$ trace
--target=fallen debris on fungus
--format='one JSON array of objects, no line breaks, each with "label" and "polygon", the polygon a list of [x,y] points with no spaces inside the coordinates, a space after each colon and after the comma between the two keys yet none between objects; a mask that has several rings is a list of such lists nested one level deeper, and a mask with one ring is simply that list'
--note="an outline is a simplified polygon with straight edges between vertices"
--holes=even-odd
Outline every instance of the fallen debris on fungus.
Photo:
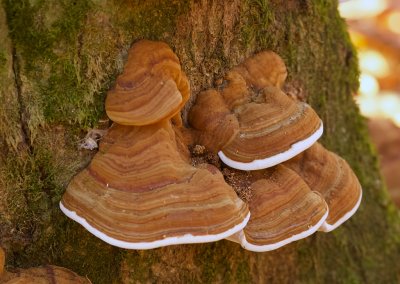
[{"label": "fallen debris on fungus", "polygon": [[81,140],[79,144],[79,149],[93,150],[98,148],[98,143],[102,136],[104,136],[106,132],[106,130],[98,129],[90,129],[84,139]]},{"label": "fallen debris on fungus", "polygon": [[333,230],[350,218],[357,210],[361,202],[362,196],[362,188],[356,176],[346,161],[334,153],[327,150],[319,143],[315,143],[312,147],[290,160],[284,163],[287,166],[292,169],[300,175],[312,190],[320,192],[328,204],[329,210],[329,214],[327,219],[322,225],[320,229],[322,231],[328,232]]},{"label": "fallen debris on fungus", "polygon": [[282,92],[280,88],[286,77],[286,68],[279,56],[272,52],[261,52],[248,59],[243,63],[227,73],[225,80],[219,90],[210,90],[200,94],[189,116],[189,122],[194,129],[199,143],[218,153],[222,161],[229,166],[241,170],[256,170],[270,167],[289,159],[307,149],[322,135],[323,129],[322,122],[313,109],[307,104],[295,101]]}]

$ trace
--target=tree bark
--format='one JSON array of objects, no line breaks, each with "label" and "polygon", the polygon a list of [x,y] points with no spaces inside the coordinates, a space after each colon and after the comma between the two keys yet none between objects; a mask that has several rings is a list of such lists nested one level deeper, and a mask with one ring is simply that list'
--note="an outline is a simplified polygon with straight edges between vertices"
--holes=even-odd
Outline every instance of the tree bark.
[{"label": "tree bark", "polygon": [[[378,170],[376,156],[367,136],[365,123],[352,99],[358,85],[357,57],[348,37],[345,23],[338,14],[336,1],[281,0],[201,0],[197,1],[73,0],[2,0],[0,8],[0,245],[6,249],[8,268],[53,264],[69,268],[97,283],[186,282],[267,283],[397,283],[399,278],[400,234],[398,213],[389,200]],[[319,233],[278,250],[266,253],[251,253],[228,241],[205,244],[175,246],[145,251],[130,251],[109,246],[63,215],[58,208],[59,201],[70,179],[88,164],[94,153],[78,149],[77,145],[90,128],[105,127],[104,97],[121,70],[131,43],[143,38],[164,41],[175,50],[191,83],[192,97],[183,111],[184,120],[198,92],[211,87],[230,68],[257,51],[272,50],[281,55],[287,66],[289,75],[285,85],[286,92],[310,103],[324,121],[325,129],[322,144],[345,158],[356,172],[364,189],[364,198],[357,215],[332,233]]]}]

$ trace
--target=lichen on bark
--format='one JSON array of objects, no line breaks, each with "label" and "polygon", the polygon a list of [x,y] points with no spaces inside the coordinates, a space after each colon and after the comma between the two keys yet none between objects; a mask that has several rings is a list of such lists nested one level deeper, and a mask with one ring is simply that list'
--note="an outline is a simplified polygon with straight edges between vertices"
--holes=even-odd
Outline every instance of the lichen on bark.
[{"label": "lichen on bark", "polygon": [[[356,54],[350,42],[344,21],[339,17],[336,1],[264,0],[185,1],[87,0],[76,1],[26,0],[2,0],[0,8],[0,64],[0,101],[2,105],[0,118],[0,244],[6,248],[8,267],[27,267],[49,263],[64,266],[90,278],[94,283],[181,282],[259,282],[263,283],[318,282],[394,283],[398,281],[400,269],[396,259],[400,256],[399,223],[398,213],[388,199],[378,171],[377,160],[368,138],[364,121],[360,116],[351,96],[357,88],[358,72]],[[191,82],[192,98],[184,110],[184,117],[198,92],[213,86],[216,79],[221,78],[226,70],[256,51],[271,49],[282,56],[288,68],[287,93],[309,102],[325,122],[324,145],[346,158],[359,177],[364,189],[364,199],[358,213],[342,227],[329,234],[320,233],[270,253],[251,253],[243,250],[236,244],[225,241],[210,244],[174,246],[147,251],[130,251],[114,248],[102,242],[60,213],[58,203],[70,179],[89,162],[93,154],[76,148],[78,141],[84,137],[89,127],[96,127],[104,117],[104,98],[117,74],[121,72],[128,48],[133,42],[143,38],[166,41],[179,56],[184,70]]]}]

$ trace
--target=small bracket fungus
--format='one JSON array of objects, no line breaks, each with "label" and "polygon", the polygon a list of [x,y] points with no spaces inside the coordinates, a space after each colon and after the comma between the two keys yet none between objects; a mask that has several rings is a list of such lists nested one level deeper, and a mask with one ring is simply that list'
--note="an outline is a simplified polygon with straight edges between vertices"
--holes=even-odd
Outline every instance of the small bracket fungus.
[{"label": "small bracket fungus", "polygon": [[17,269],[14,273],[8,272],[4,270],[5,254],[2,248],[0,246],[0,283],[9,284],[26,284],[43,283],[66,284],[89,284],[91,283],[88,279],[81,277],[72,271],[62,267],[55,266],[49,265],[40,267],[25,269]]},{"label": "small bracket fungus", "polygon": [[5,254],[3,249],[2,248],[1,246],[0,249],[0,278],[1,276],[2,275],[4,271],[5,261]]},{"label": "small bracket fungus", "polygon": [[323,133],[322,121],[311,107],[304,103],[294,101],[284,93],[280,89],[286,77],[286,68],[281,58],[273,52],[261,52],[248,59],[244,62],[227,73],[223,86],[220,91],[212,90],[200,94],[189,116],[189,122],[196,131],[196,136],[199,141],[212,150],[219,150],[218,154],[224,163],[231,167],[242,170],[256,170],[270,167],[292,158],[312,145]]},{"label": "small bracket fungus", "polygon": [[321,225],[320,231],[328,232],[333,230],[350,218],[357,210],[361,202],[362,196],[362,191],[360,183],[352,170],[345,160],[334,153],[327,150],[319,143],[315,143],[312,147],[285,163],[285,165],[292,169],[300,175],[309,186],[313,190],[320,192],[329,206],[329,214],[327,220]]},{"label": "small bracket fungus", "polygon": [[189,115],[190,124],[194,128],[193,133],[198,143],[206,147],[210,150],[216,152],[231,142],[238,133],[239,131],[239,123],[235,115],[230,112],[223,99],[216,90],[208,90],[199,94],[197,98],[196,103],[192,108]]},{"label": "small bracket fungus", "polygon": [[163,119],[169,119],[178,114],[181,109],[189,97],[189,83],[185,74],[182,72],[178,57],[174,53],[166,43],[143,40],[133,45],[129,51],[128,60],[124,68],[124,72],[117,78],[115,87],[109,91],[106,100],[105,106],[107,114],[114,122],[125,125],[146,125],[154,123]]},{"label": "small bracket fungus", "polygon": [[[108,93],[106,105],[108,115],[116,122],[103,138],[99,150],[88,167],[76,176],[69,184],[60,204],[61,210],[69,217],[82,225],[93,234],[111,245],[131,249],[147,249],[176,244],[208,242],[215,241],[225,238],[243,229],[250,217],[247,205],[236,195],[234,191],[224,180],[222,175],[215,167],[205,164],[194,167],[190,165],[181,150],[182,143],[178,138],[170,118],[178,113],[189,95],[189,86],[186,78],[180,70],[179,61],[166,44],[143,41],[133,46],[123,74],[118,77],[116,88]],[[183,96],[179,92],[186,92]]]},{"label": "small bracket fungus", "polygon": [[251,184],[252,196],[249,202],[249,208],[251,215],[249,222],[243,230],[227,239],[239,243],[247,250],[259,252],[274,250],[294,241],[307,237],[316,232],[324,222],[328,215],[328,207],[321,195],[317,192],[311,191],[305,182],[293,171],[281,165],[264,171],[268,176],[264,179],[260,179]]}]

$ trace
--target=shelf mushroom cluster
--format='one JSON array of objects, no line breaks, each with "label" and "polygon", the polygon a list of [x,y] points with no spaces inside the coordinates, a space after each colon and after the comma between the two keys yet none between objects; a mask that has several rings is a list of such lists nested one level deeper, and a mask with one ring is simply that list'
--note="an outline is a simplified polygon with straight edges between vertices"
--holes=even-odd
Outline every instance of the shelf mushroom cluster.
[{"label": "shelf mushroom cluster", "polygon": [[[114,123],[102,140],[99,150],[88,167],[72,179],[60,203],[61,210],[102,240],[118,247],[133,249],[149,249],[168,245],[217,241],[225,238],[240,243],[244,248],[254,251],[268,251],[313,234],[316,230],[327,231],[333,230],[356,212],[361,200],[361,187],[355,175],[345,161],[316,142],[323,132],[322,122],[310,105],[292,100],[281,89],[288,73],[281,58],[273,52],[260,52],[228,72],[221,86],[200,93],[189,114],[190,129],[183,128],[179,112],[189,98],[190,90],[186,75],[182,72],[178,58],[165,43],[142,40],[132,46],[123,72],[117,79],[115,87],[107,93],[106,112]],[[235,191],[225,180],[218,168],[209,164],[192,165],[187,150],[187,141],[181,137],[183,131],[189,131],[191,143],[204,146],[208,151],[215,152],[228,167],[247,172],[251,183],[251,199],[242,202]]]},{"label": "shelf mushroom cluster", "polygon": [[104,241],[115,246],[131,249],[148,249],[175,244],[209,242],[223,239],[243,229],[249,219],[248,207],[225,182],[221,173],[213,165],[202,164],[194,168],[179,148],[179,142],[170,119],[175,117],[174,122],[180,125],[179,112],[189,96],[189,83],[180,66],[178,58],[166,44],[160,42],[142,41],[131,47],[123,74],[117,78],[116,86],[108,94],[106,101],[106,112],[114,123],[102,140],[99,150],[88,167],[72,179],[60,204],[61,210],[69,217],[81,224],[89,231]]},{"label": "shelf mushroom cluster", "polygon": [[248,59],[228,72],[219,88],[205,91],[199,94],[196,102],[189,115],[189,122],[193,128],[196,141],[218,154],[221,160],[228,166],[235,169],[250,171],[251,189],[251,197],[248,204],[251,215],[249,222],[243,230],[227,238],[239,243],[245,248],[252,251],[269,251],[280,247],[293,241],[307,237],[318,230],[328,232],[336,228],[354,214],[360,203],[362,194],[361,187],[354,173],[345,161],[316,142],[323,133],[323,125],[321,120],[313,109],[305,103],[293,100],[281,90],[287,74],[286,67],[282,59],[275,52],[263,51]]}]

